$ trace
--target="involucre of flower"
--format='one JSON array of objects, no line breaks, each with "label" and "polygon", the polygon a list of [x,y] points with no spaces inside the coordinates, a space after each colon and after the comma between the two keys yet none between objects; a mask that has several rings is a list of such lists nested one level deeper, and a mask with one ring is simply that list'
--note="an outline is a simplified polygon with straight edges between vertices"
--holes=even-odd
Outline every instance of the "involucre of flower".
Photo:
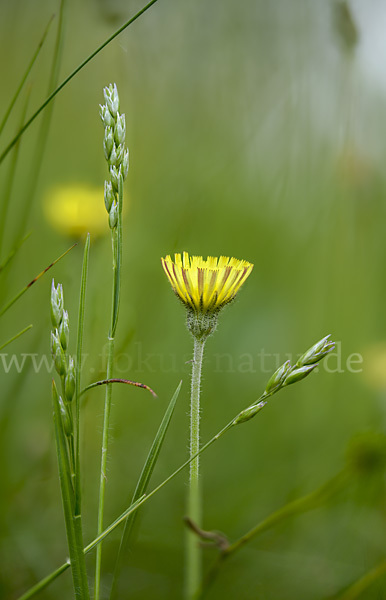
[{"label": "involucre of flower", "polygon": [[127,177],[129,168],[129,151],[126,147],[126,149],[123,154],[122,163],[122,171],[123,179],[124,181]]},{"label": "involucre of flower", "polygon": [[71,436],[73,432],[73,425],[71,416],[67,406],[65,404],[61,396],[58,396],[58,400],[61,418],[64,432],[67,437]]},{"label": "involucre of flower", "polygon": [[64,351],[65,350],[66,350],[68,346],[69,340],[69,324],[68,313],[65,309],[63,312],[63,317],[59,327],[59,337],[60,343]]},{"label": "involucre of flower", "polygon": [[198,314],[214,314],[227,304],[232,301],[243,284],[253,269],[253,264],[243,260],[221,256],[220,258],[210,257],[205,260],[200,256],[190,256],[185,252],[181,255],[176,253],[174,262],[169,255],[161,259],[164,270],[170,282],[174,292],[187,308]]}]

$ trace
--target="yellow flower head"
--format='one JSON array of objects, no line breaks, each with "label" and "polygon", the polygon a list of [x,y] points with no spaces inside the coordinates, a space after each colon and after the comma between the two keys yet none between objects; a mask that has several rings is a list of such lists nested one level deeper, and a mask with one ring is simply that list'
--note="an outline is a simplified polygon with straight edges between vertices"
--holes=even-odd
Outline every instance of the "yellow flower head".
[{"label": "yellow flower head", "polygon": [[200,256],[189,256],[187,252],[176,254],[174,262],[169,255],[161,259],[162,265],[175,293],[184,304],[196,313],[207,314],[217,313],[221,308],[234,299],[238,291],[253,269],[253,264],[243,260],[221,256],[220,258],[210,257],[205,260]]}]

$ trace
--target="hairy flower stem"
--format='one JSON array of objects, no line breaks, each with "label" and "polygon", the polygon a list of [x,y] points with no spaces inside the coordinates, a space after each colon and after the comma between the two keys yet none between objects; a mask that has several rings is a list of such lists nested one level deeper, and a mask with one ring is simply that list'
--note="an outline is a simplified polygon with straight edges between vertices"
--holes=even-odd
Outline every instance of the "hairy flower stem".
[{"label": "hairy flower stem", "polygon": [[[197,456],[190,462],[190,473],[188,497],[188,515],[199,527],[201,523],[201,498],[199,476],[199,457],[198,455],[200,443],[199,430],[200,406],[200,385],[203,356],[206,337],[200,338],[194,336],[194,352],[192,366],[191,393],[190,432],[190,458]],[[199,588],[201,579],[201,554],[198,537],[192,532],[188,530],[187,535],[187,552],[186,557],[187,561],[186,582],[186,599],[192,599]]]},{"label": "hairy flower stem", "polygon": [[[113,258],[113,287],[112,296],[111,325],[108,340],[107,363],[107,368],[106,379],[112,379],[113,375],[115,333],[118,313],[119,295],[120,268],[121,262],[119,258],[121,253],[121,238],[116,229],[112,229],[112,236]],[[103,530],[107,461],[112,395],[112,385],[110,382],[106,387],[103,427],[99,495],[97,535],[101,534]],[[94,600],[99,600],[100,596],[101,563],[102,557],[102,544],[98,544],[96,551],[96,560],[95,581]],[[118,228],[121,226],[119,222]]]}]

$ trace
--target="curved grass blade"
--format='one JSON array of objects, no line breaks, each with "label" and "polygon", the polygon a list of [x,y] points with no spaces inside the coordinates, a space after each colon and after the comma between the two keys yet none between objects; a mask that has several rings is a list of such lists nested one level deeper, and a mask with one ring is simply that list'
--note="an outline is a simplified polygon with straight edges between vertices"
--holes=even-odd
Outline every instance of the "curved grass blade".
[{"label": "curved grass blade", "polygon": [[152,0],[144,7],[116,31],[81,63],[50,95],[30,118],[8,145],[0,156],[0,165],[17,141],[36,118],[54,98],[71,80],[76,75],[100,52],[122,32],[134,22],[154,4],[159,0]]},{"label": "curved grass blade", "polygon": [[8,108],[5,113],[0,125],[0,136],[2,132],[10,114],[15,103],[34,64],[37,58],[44,43],[50,26],[54,18],[54,15],[52,15],[48,22],[48,23],[41,39],[21,80],[17,89],[12,99]]},{"label": "curved grass blade", "polygon": [[[138,501],[145,494],[156,463],[168,428],[173,414],[178,396],[182,385],[182,380],[178,386],[168,406],[159,428],[155,437],[139,479],[132,499],[132,504]],[[139,511],[132,513],[127,517],[121,539],[115,566],[114,575],[110,597],[110,599],[114,598],[117,581],[121,567],[123,556],[123,552],[129,543],[133,530],[134,524]]]},{"label": "curved grass blade", "polygon": [[21,290],[4,306],[0,310],[0,317],[24,294],[29,288],[60,260],[78,244],[75,243],[47,267],[41,272]]},{"label": "curved grass blade", "polygon": [[5,347],[15,340],[21,336],[30,329],[32,328],[32,324],[29,325],[15,335],[2,345],[0,346],[0,350],[4,349]]},{"label": "curved grass blade", "polygon": [[67,441],[64,432],[60,412],[58,392],[54,380],[52,383],[52,391],[54,414],[54,425],[60,484],[67,536],[73,580],[75,598],[78,600],[89,600],[89,592],[82,539],[78,536],[79,530],[76,524],[77,518],[74,512],[75,504],[75,494],[72,486],[70,461],[69,459]]}]

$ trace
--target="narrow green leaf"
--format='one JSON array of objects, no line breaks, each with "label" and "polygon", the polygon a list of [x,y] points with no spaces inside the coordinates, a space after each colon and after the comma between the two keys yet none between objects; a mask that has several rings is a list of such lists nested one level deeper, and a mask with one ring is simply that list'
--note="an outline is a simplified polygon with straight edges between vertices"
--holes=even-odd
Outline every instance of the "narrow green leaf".
[{"label": "narrow green leaf", "polygon": [[77,339],[76,357],[76,376],[75,399],[75,515],[81,515],[81,488],[80,465],[80,385],[81,379],[83,339],[84,322],[86,289],[88,269],[88,265],[90,242],[90,234],[88,234],[86,239],[84,251],[80,290]]},{"label": "narrow green leaf", "polygon": [[[168,428],[174,411],[177,399],[181,388],[182,382],[181,380],[167,408],[150,450],[143,468],[134,493],[131,504],[135,504],[146,492],[152,474],[160,452]],[[124,549],[129,543],[138,511],[130,513],[125,522],[124,530],[123,531],[116,561],[114,576],[110,598],[113,598],[123,556]]]},{"label": "narrow green leaf", "polygon": [[[15,146],[14,149],[5,183],[3,190],[2,199],[0,219],[0,255],[2,255],[3,242],[4,234],[12,192],[19,155],[20,145],[21,140],[19,140]],[[18,127],[19,129],[24,123],[27,109],[30,97],[31,88],[29,87],[27,95],[24,104],[20,119],[20,123]]]},{"label": "narrow green leaf", "polygon": [[9,253],[4,260],[0,265],[0,273],[6,268],[16,254],[19,249],[26,240],[30,237],[31,233],[32,232],[29,232],[17,242]]},{"label": "narrow green leaf", "polygon": [[83,548],[77,536],[76,526],[74,516],[74,506],[75,500],[72,482],[70,462],[66,437],[64,433],[61,416],[59,402],[59,397],[54,380],[52,383],[52,393],[54,413],[54,425],[57,455],[62,499],[65,521],[74,588],[75,598],[78,600],[87,600],[89,597],[89,593]]},{"label": "narrow green leaf", "polygon": [[0,309],[0,316],[2,316],[29,288],[60,260],[71,250],[78,244],[74,244],[68,249],[40,273],[23,288],[5,305]]},{"label": "narrow green leaf", "polygon": [[32,328],[32,324],[29,325],[22,330],[20,331],[6,342],[0,346],[0,350],[1,350],[7,346],[9,344],[18,338],[30,329]]},{"label": "narrow green leaf", "polygon": [[0,125],[0,136],[2,132],[10,114],[15,103],[31,70],[38,56],[46,38],[49,28],[53,20],[54,16],[53,14],[48,22],[47,26],[39,43],[24,74],[23,75],[18,87],[13,97]]},{"label": "narrow green leaf", "polygon": [[159,0],[152,0],[123,25],[117,30],[103,43],[93,52],[47,97],[47,98],[21,129],[18,133],[11,141],[0,156],[0,165],[17,141],[37,117],[54,98],[88,63],[112,41],[122,32],[134,22],[154,4]]}]

